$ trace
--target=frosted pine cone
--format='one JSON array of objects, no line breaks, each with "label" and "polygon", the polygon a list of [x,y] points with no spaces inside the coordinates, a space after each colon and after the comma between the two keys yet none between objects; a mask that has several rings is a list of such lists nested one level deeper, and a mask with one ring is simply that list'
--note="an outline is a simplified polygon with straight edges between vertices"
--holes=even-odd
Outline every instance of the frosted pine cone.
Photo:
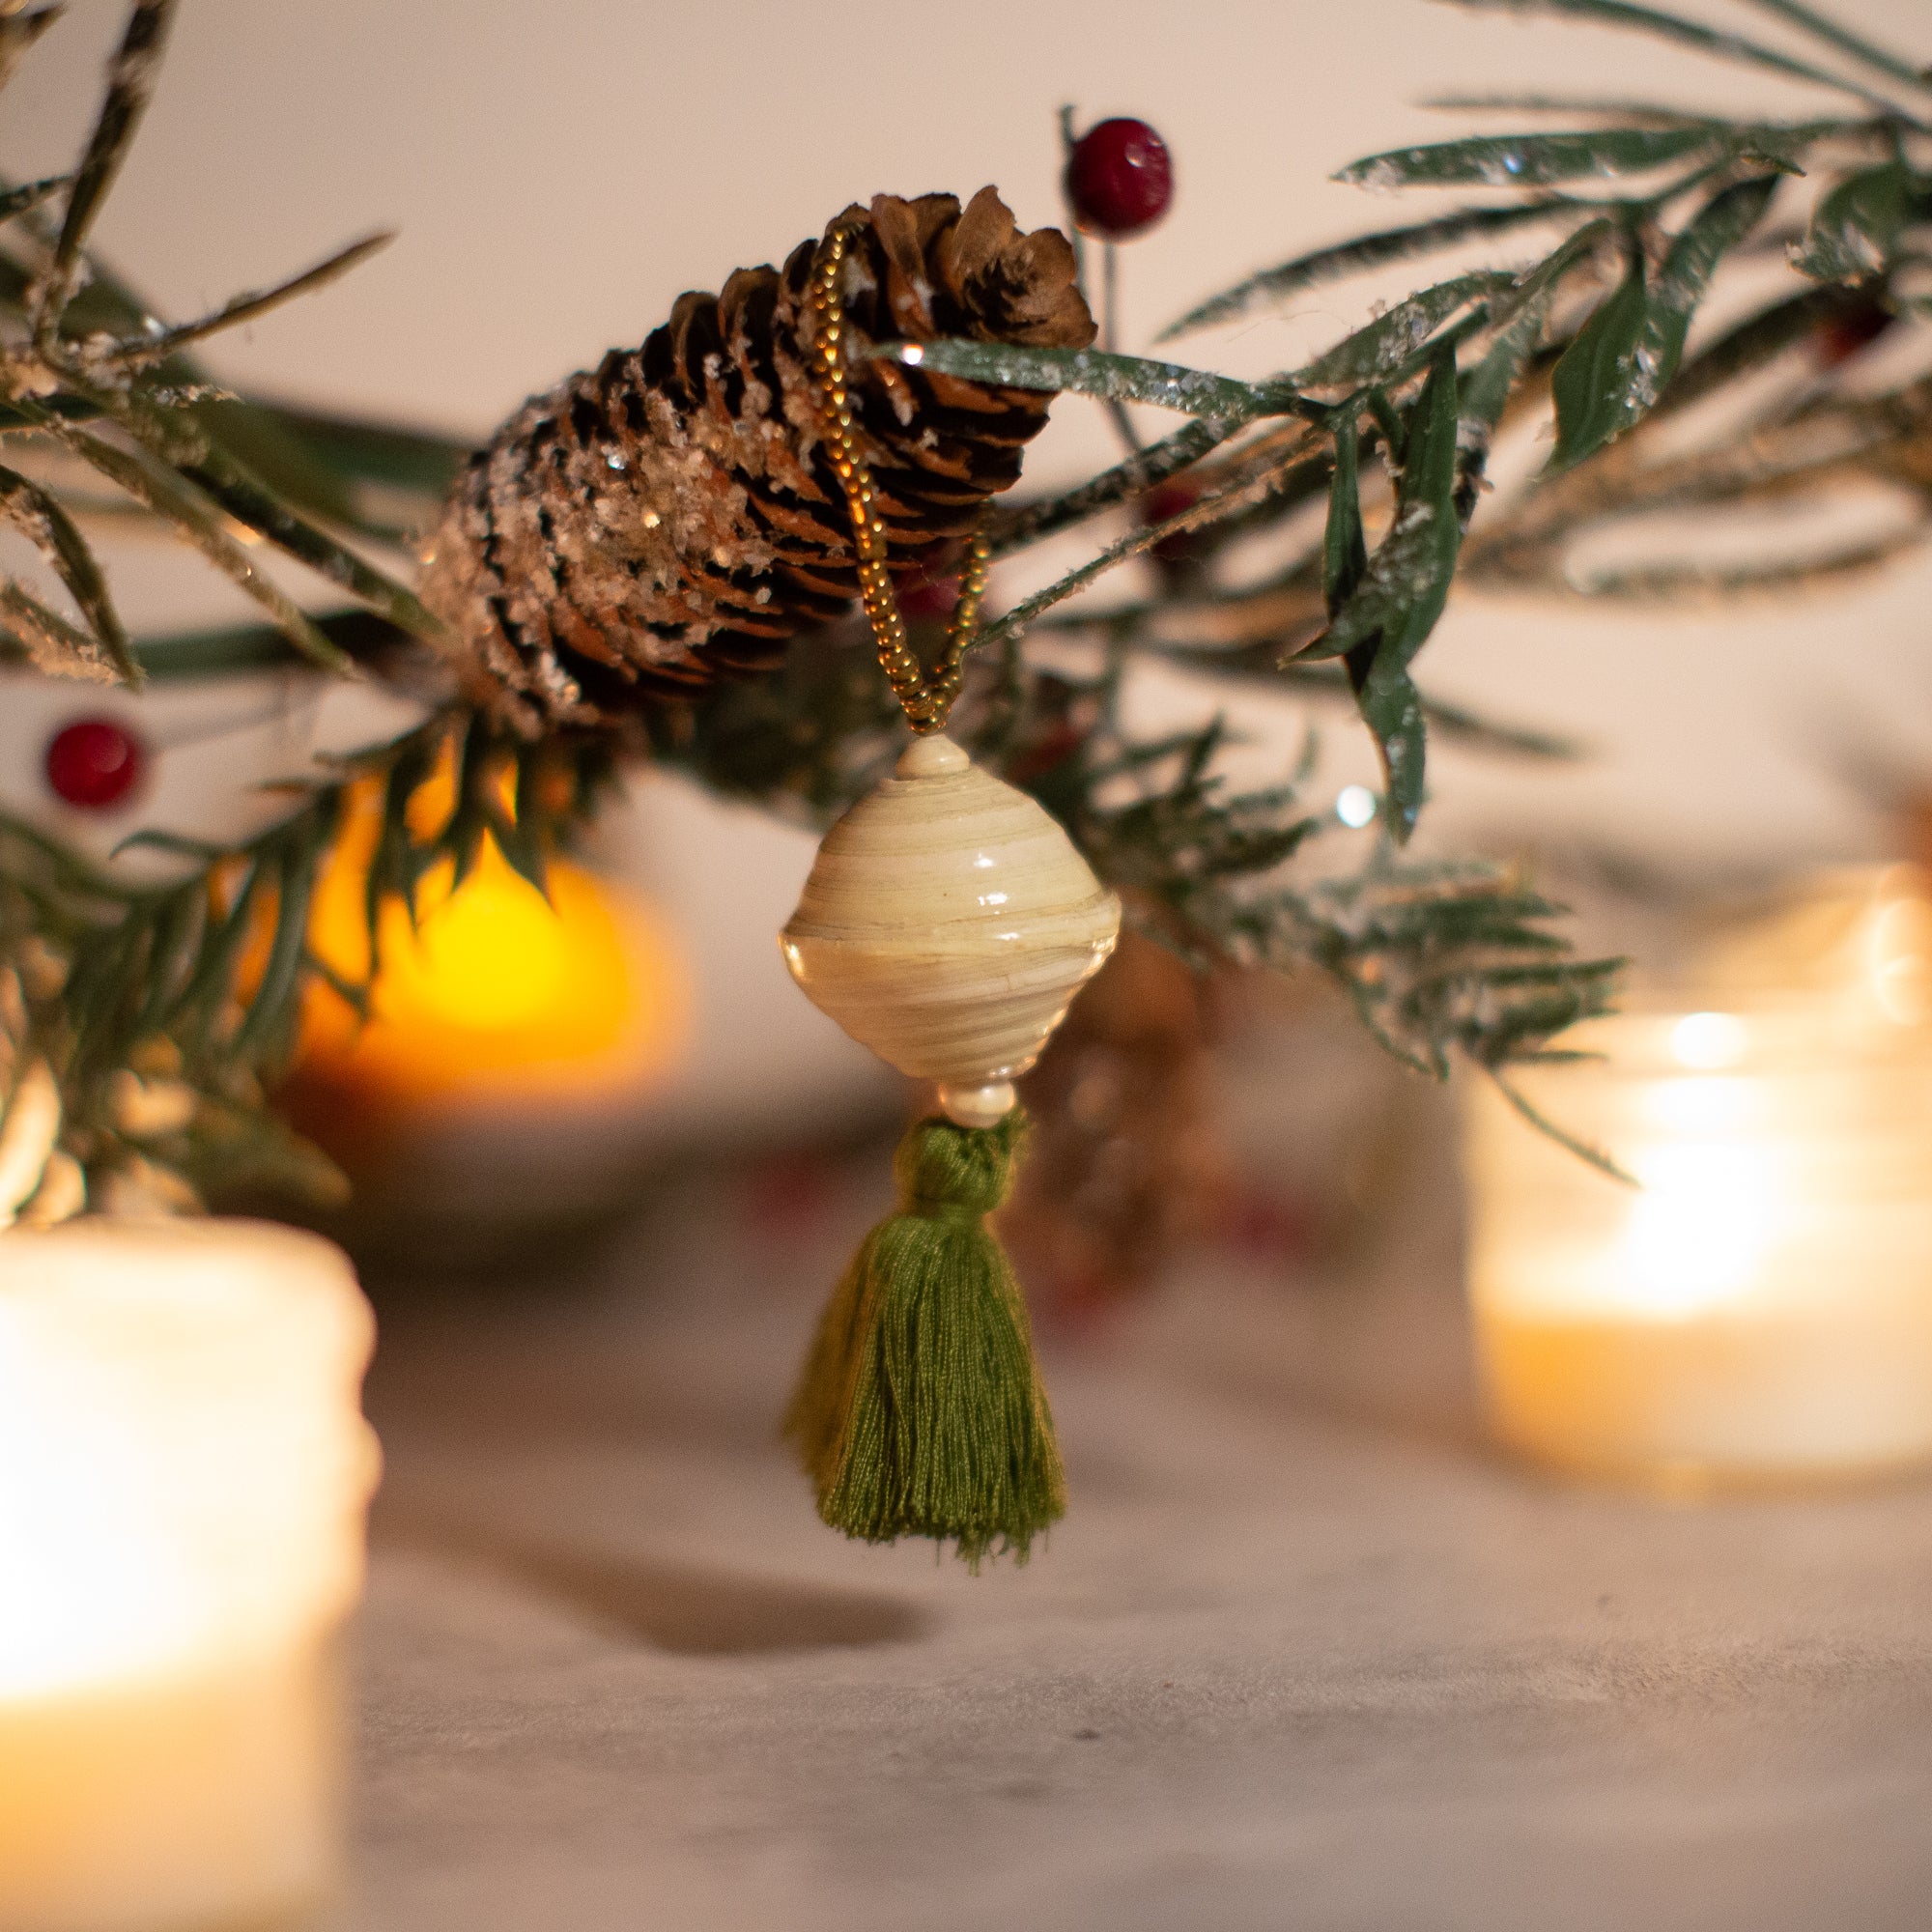
[{"label": "frosted pine cone", "polygon": [[[640,700],[701,688],[718,674],[770,668],[794,632],[840,611],[856,594],[847,506],[818,437],[805,295],[816,242],[805,242],[784,265],[737,270],[719,295],[687,293],[639,352],[619,352],[524,407],[474,460],[451,497],[426,565],[423,596],[450,626],[467,689],[527,729],[610,721]],[[962,210],[953,196],[878,197],[856,219],[841,293],[854,327],[852,391],[895,564],[921,562],[968,531],[985,499],[1017,479],[1024,446],[1043,425],[1050,397],[859,358],[870,341],[946,337],[1084,348],[1095,334],[1065,238],[1049,228],[1023,235],[991,186]]]}]

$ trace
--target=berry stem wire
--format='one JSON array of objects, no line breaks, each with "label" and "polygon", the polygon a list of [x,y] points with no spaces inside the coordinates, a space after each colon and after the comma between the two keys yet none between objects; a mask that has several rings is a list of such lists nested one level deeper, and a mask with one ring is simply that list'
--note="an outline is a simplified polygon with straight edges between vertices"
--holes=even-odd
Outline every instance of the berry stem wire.
[{"label": "berry stem wire", "polygon": [[[1118,351],[1118,250],[1115,242],[1109,239],[1102,243],[1102,280],[1103,284],[1101,344],[1104,353],[1112,354]],[[1126,405],[1118,398],[1108,398],[1105,407],[1131,458],[1144,452],[1145,445],[1134,425]]]}]

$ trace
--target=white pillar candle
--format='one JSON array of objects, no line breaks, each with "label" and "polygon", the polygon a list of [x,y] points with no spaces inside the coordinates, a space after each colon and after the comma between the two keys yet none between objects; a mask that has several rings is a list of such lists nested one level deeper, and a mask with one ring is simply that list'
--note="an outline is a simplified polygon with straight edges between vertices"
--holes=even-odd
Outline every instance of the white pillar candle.
[{"label": "white pillar candle", "polygon": [[1852,1003],[1806,996],[1772,1009],[1620,1016],[1578,1032],[1572,1043],[1604,1056],[1533,1069],[1521,1083],[1540,1111],[1608,1153],[1640,1183],[1634,1190],[1601,1175],[1529,1128],[1485,1081],[1469,1091],[1470,1290],[1485,1392],[1494,1432],[1509,1445],[1562,1467],[1646,1480],[1672,1489],[1883,1472],[1932,1459],[1932,1047],[1924,1031]]},{"label": "white pillar candle", "polygon": [[100,1220],[0,1236],[0,1932],[194,1932],[298,1924],[329,1890],[334,1877],[339,1748],[334,1642],[362,1578],[362,1519],[379,1462],[357,1400],[374,1326],[346,1258],[319,1237],[265,1223]]}]

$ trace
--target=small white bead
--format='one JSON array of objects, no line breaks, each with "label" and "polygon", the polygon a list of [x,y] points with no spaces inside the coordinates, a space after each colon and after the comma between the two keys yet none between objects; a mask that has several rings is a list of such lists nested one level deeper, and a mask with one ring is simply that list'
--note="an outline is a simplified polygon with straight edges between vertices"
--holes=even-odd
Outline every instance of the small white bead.
[{"label": "small white bead", "polygon": [[1017,1095],[1011,1082],[1001,1080],[972,1086],[941,1085],[938,1091],[939,1103],[946,1117],[957,1125],[970,1128],[988,1128],[998,1124],[1015,1107]]}]

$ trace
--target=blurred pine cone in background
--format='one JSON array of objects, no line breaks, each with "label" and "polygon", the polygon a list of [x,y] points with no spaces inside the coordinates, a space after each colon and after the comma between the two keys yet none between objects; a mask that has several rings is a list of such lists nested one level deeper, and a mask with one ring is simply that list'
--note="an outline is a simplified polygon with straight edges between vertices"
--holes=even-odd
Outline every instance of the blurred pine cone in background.
[{"label": "blurred pine cone in background", "polygon": [[1153,941],[1124,926],[1116,952],[1075,1004],[1021,1090],[1033,1128],[1014,1197],[1001,1218],[1001,1230],[1030,1274],[1065,1304],[1090,1303],[1143,1285],[1162,1269],[1182,1245],[1219,1231],[1234,1188],[1233,1159],[1217,1120],[1210,1055],[1215,1034],[1215,982]]}]

